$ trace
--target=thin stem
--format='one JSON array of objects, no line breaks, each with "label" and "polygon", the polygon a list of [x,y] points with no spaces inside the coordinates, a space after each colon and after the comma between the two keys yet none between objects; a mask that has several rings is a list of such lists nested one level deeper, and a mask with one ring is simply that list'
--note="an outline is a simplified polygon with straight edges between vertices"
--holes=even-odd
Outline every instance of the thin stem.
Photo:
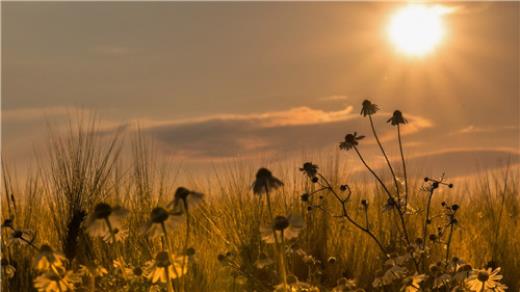
[{"label": "thin stem", "polygon": [[408,183],[406,165],[402,144],[400,127],[398,123],[397,125],[398,139],[401,157],[403,169],[403,173],[405,185],[405,204],[409,203],[408,202]]},{"label": "thin stem", "polygon": [[[446,264],[448,263],[450,251],[450,247],[452,239],[453,232],[454,228],[454,223],[450,223],[450,229],[448,237],[446,253]],[[452,220],[451,218],[450,220]]]},{"label": "thin stem", "polygon": [[[186,252],[189,244],[190,226],[190,216],[188,208],[188,204],[186,200],[184,200],[184,206],[186,213],[186,230],[185,239],[184,250],[183,252],[185,253],[183,259],[182,265],[181,267],[183,272],[186,267],[186,271],[187,269],[187,257]],[[186,289],[186,279],[184,276],[181,281],[182,281],[182,288],[183,286],[185,291]]]},{"label": "thin stem", "polygon": [[[284,291],[287,291],[287,277],[283,261],[279,260],[279,268],[282,279],[283,287],[284,287]],[[267,183],[263,186],[265,187],[266,197],[267,204],[271,222],[271,225],[273,221],[274,223],[274,218],[272,210],[271,205],[269,190]],[[280,252],[281,253],[283,252],[280,248],[276,232],[274,228],[272,228],[273,235],[275,243],[275,248],[276,254],[277,252],[280,258],[281,258]]]},{"label": "thin stem", "polygon": [[[355,145],[353,148],[364,165],[369,171],[376,179],[382,187],[390,199],[395,203],[395,201],[391,194],[384,183],[379,177],[366,162],[359,151]],[[399,203],[397,203],[397,207],[396,209],[398,213],[401,223],[403,231],[403,235],[408,245],[410,245],[410,241],[409,239],[405,221],[401,210],[399,206]]]},{"label": "thin stem", "polygon": [[396,189],[398,200],[400,199],[399,189],[399,185],[394,171],[392,167],[388,157],[382,145],[376,132],[374,124],[371,115],[368,115],[373,134],[380,149],[386,161],[393,178]]},{"label": "thin stem", "polygon": [[173,292],[175,291],[173,287],[172,281],[169,274],[169,270],[168,267],[163,268],[165,269],[166,276],[167,280],[167,284],[168,292]]},{"label": "thin stem", "polygon": [[111,235],[112,241],[114,243],[116,242],[116,238],[115,233],[113,229],[110,221],[109,218],[106,218],[104,219],[106,223],[108,228]]},{"label": "thin stem", "polygon": [[[426,241],[428,230],[428,226],[431,222],[430,214],[431,204],[432,197],[435,189],[433,188],[432,187],[429,193],[427,203],[423,228],[423,245],[425,250],[426,248]],[[423,259],[423,267],[426,268],[426,257],[424,253],[422,257]]]},{"label": "thin stem", "polygon": [[[171,258],[172,250],[172,249],[168,234],[167,233],[166,228],[164,222],[161,222],[161,228],[163,232],[163,236],[165,243],[166,249],[170,258],[170,260],[172,263],[173,266],[172,256]],[[179,278],[179,276],[177,272],[177,269],[174,268],[174,273],[177,279]]]},{"label": "thin stem", "polygon": [[345,218],[352,224],[357,228],[364,232],[374,240],[380,249],[382,253],[386,256],[386,251],[383,245],[377,238],[369,229],[368,226],[366,228],[361,225],[351,218],[346,207],[346,201],[342,199],[341,198],[332,187],[326,178],[320,174],[318,174],[323,181],[325,181],[327,188],[335,197],[340,203],[342,207],[342,213],[341,217]]}]

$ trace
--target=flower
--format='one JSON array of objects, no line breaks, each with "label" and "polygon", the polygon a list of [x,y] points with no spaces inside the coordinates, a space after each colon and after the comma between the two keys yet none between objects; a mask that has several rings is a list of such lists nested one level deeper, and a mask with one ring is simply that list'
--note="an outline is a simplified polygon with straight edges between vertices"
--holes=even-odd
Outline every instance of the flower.
[{"label": "flower", "polygon": [[401,124],[406,124],[407,122],[407,121],[403,116],[401,111],[397,110],[395,111],[394,111],[393,115],[389,120],[388,118],[387,122],[394,126]]},{"label": "flower", "polygon": [[354,134],[347,134],[344,141],[340,143],[340,149],[344,150],[348,150],[347,151],[355,147],[359,144],[358,141],[366,137],[364,136],[357,136],[357,132],[352,133]]},{"label": "flower", "polygon": [[91,265],[80,265],[79,272],[82,276],[83,275],[90,277],[103,277],[103,276],[108,274],[108,273],[107,269],[102,266],[98,265],[95,263]]},{"label": "flower", "polygon": [[298,216],[290,215],[287,217],[279,215],[274,218],[271,228],[262,228],[261,232],[262,234],[262,239],[267,243],[274,243],[275,241],[273,229],[277,235],[285,240],[290,240],[298,237],[299,233],[303,229],[304,225],[304,221],[302,217]]},{"label": "flower", "polygon": [[260,168],[257,172],[255,181],[253,182],[252,187],[254,193],[260,195],[283,186],[283,182],[277,178],[273,176],[271,171],[265,168]]},{"label": "flower", "polygon": [[64,263],[67,259],[61,254],[56,252],[48,245],[45,244],[40,247],[39,252],[36,256],[35,261],[35,269],[40,272],[52,270],[54,271],[64,267]]},{"label": "flower", "polygon": [[159,236],[165,232],[165,230],[172,229],[174,225],[180,222],[182,213],[176,213],[168,211],[161,207],[157,207],[151,210],[149,220],[145,224],[142,229],[142,233],[150,235],[153,238]]},{"label": "flower", "polygon": [[111,242],[114,242],[122,238],[115,235],[115,231],[120,232],[123,230],[123,222],[125,218],[128,214],[127,210],[119,206],[115,206],[113,207],[106,203],[98,203],[95,207],[93,211],[87,218],[85,222],[85,226],[87,231],[91,236],[98,237],[107,238],[111,238]]},{"label": "flower", "polygon": [[300,171],[304,172],[310,179],[314,179],[316,177],[318,169],[318,166],[314,164],[311,162],[306,162],[302,165],[304,166],[300,168]]},{"label": "flower", "polygon": [[25,229],[24,230],[18,229],[13,229],[13,231],[9,234],[8,239],[8,246],[11,245],[22,245],[26,244],[33,245],[33,241],[35,240],[35,235],[33,231]]},{"label": "flower", "polygon": [[[114,228],[113,231],[113,235],[115,236],[115,241],[121,241],[125,240],[128,236],[129,232],[129,230],[125,228],[121,230],[117,228]],[[111,243],[113,242],[112,235],[112,234],[108,233],[102,238],[104,242]]]},{"label": "flower", "polygon": [[50,292],[75,291],[75,283],[80,283],[81,279],[80,275],[72,271],[68,271],[60,269],[52,272],[46,272],[39,276],[34,279],[34,287],[39,291]]},{"label": "flower", "polygon": [[16,270],[16,268],[12,265],[11,265],[7,259],[3,258],[1,260],[1,274],[2,278],[6,279],[10,279],[14,277]]},{"label": "flower", "polygon": [[179,278],[183,276],[187,273],[187,265],[182,264],[187,262],[187,256],[170,256],[167,252],[163,251],[157,254],[154,260],[145,263],[144,272],[146,278],[150,280],[154,284],[158,282],[162,283],[166,283],[170,279],[174,279]]},{"label": "flower", "polygon": [[500,282],[503,277],[502,275],[499,275],[501,268],[497,267],[499,268],[494,269],[490,268],[486,269],[481,269],[483,270],[477,269],[473,270],[469,278],[465,281],[471,291],[505,291],[508,287]]},{"label": "flower", "polygon": [[183,187],[178,187],[175,193],[173,201],[168,204],[167,207],[173,206],[173,211],[176,213],[187,211],[188,207],[193,208],[202,202],[204,195],[203,193],[193,191]]},{"label": "flower", "polygon": [[360,114],[364,116],[375,114],[379,109],[379,107],[368,100],[364,100],[362,104],[362,109]]},{"label": "flower", "polygon": [[401,287],[401,291],[408,292],[414,292],[421,291],[420,287],[420,283],[426,279],[426,277],[423,273],[419,275],[415,275],[408,277],[403,280],[403,286]]}]

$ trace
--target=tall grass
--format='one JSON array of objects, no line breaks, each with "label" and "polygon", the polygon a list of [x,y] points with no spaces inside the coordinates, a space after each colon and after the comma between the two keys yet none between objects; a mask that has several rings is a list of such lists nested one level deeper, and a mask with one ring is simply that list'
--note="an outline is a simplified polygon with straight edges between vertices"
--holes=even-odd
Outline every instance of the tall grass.
[{"label": "tall grass", "polygon": [[[121,132],[109,137],[98,137],[94,121],[70,127],[66,135],[51,134],[48,159],[42,162],[37,172],[23,179],[14,177],[7,166],[3,165],[2,220],[13,218],[17,228],[31,230],[35,235],[32,242],[36,247],[46,243],[63,252],[70,261],[70,268],[98,265],[108,269],[109,275],[99,277],[90,288],[99,291],[145,291],[150,285],[130,288],[111,275],[114,270],[113,261],[122,257],[131,266],[141,266],[163,248],[160,239],[143,236],[142,227],[154,207],[167,204],[173,198],[178,172],[161,166],[161,158],[153,145],[140,134],[129,137],[129,155],[122,156],[124,140]],[[280,283],[277,269],[258,269],[258,260],[273,250],[263,242],[258,230],[271,223],[262,206],[266,203],[250,189],[257,166],[237,163],[214,171],[212,178],[203,177],[192,179],[189,186],[206,194],[205,203],[192,211],[189,247],[194,249],[183,285],[185,291],[266,291]],[[286,255],[286,268],[289,274],[310,282],[326,291],[337,285],[337,280],[343,277],[356,279],[359,287],[369,290],[374,289],[371,284],[384,259],[376,243],[344,218],[336,218],[319,209],[309,210],[309,206],[318,204],[332,214],[341,214],[341,207],[329,193],[324,193],[322,198],[313,197],[311,202],[301,202],[302,192],[319,188],[303,176],[296,165],[280,164],[272,165],[273,173],[286,184],[270,195],[273,213],[279,215],[300,215],[307,224],[297,240],[288,244],[292,251],[303,250],[309,258],[293,253]],[[453,234],[450,252],[475,266],[500,266],[511,292],[520,289],[520,198],[518,190],[519,168],[510,166],[498,171],[485,173],[457,182],[455,188],[437,193],[431,198],[432,214],[438,214],[443,201],[460,205],[457,219],[459,223]],[[373,182],[350,182],[337,158],[322,162],[320,170],[333,186],[348,182],[353,192],[348,202],[351,216],[357,222],[370,221],[370,229],[389,252],[399,243],[400,222],[397,214],[381,211],[388,202],[385,190]],[[85,234],[84,223],[87,215],[99,201],[120,205],[129,210],[128,224],[129,234],[125,241],[109,244]],[[2,227],[2,258],[17,269],[12,279],[3,275],[2,288],[6,291],[31,291],[36,274],[32,260],[39,251],[29,246],[12,244],[7,229]],[[412,206],[424,206],[428,194],[420,189],[422,179],[408,175],[409,201]],[[186,224],[178,224],[171,232],[172,250],[184,250]],[[410,238],[423,237],[421,220],[406,219]],[[441,246],[432,246],[431,255],[443,255],[447,252]],[[361,200],[367,200],[369,205],[366,215]]]}]

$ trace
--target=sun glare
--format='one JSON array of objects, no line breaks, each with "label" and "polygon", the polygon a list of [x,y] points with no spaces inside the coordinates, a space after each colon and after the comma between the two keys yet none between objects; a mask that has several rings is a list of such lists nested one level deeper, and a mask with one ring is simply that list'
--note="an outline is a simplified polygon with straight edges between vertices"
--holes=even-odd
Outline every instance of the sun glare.
[{"label": "sun glare", "polygon": [[449,8],[437,5],[433,6],[415,4],[411,4],[397,11],[391,18],[388,28],[388,33],[390,40],[398,50],[408,55],[415,56],[423,56],[433,51],[443,38],[445,31],[442,16],[450,11]]}]

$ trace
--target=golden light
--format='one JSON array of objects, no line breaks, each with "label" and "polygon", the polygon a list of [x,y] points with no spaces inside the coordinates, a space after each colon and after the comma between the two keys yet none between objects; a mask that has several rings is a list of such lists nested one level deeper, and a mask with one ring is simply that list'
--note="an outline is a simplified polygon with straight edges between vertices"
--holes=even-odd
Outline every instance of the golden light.
[{"label": "golden light", "polygon": [[449,8],[438,5],[431,6],[418,4],[410,4],[396,12],[391,18],[388,28],[388,36],[395,47],[400,51],[408,55],[415,56],[423,56],[433,51],[441,41],[445,33],[445,29],[442,17],[445,13],[451,12]]}]

